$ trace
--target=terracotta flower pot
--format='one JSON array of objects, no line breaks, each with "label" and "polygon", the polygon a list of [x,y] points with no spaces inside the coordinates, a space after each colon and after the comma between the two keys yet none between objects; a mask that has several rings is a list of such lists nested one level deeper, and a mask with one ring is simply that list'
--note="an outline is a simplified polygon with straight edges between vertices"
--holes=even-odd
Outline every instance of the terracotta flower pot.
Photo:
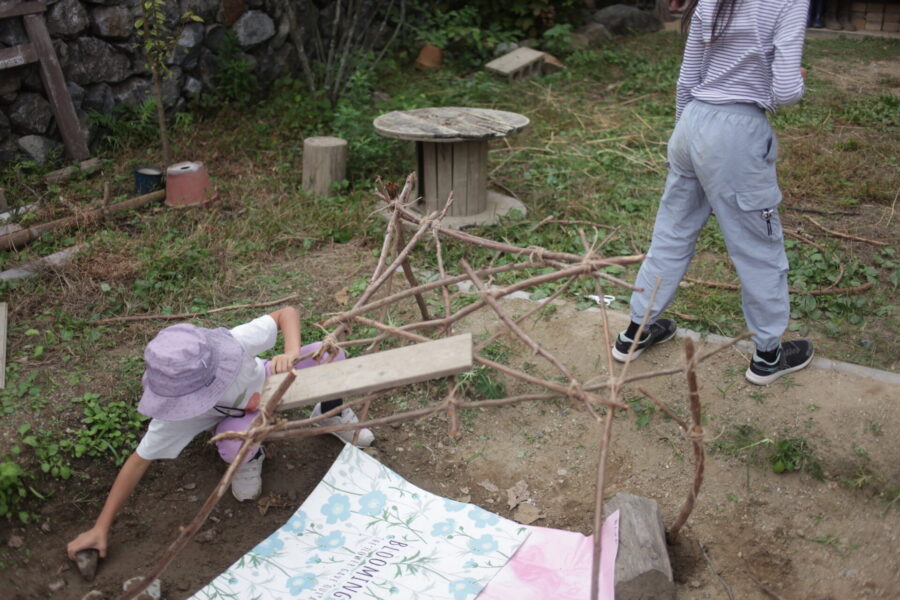
[{"label": "terracotta flower pot", "polygon": [[428,45],[423,46],[415,62],[415,64],[418,69],[423,71],[440,67],[442,60],[442,49],[436,46],[428,44]]},{"label": "terracotta flower pot", "polygon": [[165,205],[172,207],[178,207],[202,205],[216,197],[216,192],[211,183],[205,167],[202,162],[180,162],[167,167],[166,188],[166,196]]}]

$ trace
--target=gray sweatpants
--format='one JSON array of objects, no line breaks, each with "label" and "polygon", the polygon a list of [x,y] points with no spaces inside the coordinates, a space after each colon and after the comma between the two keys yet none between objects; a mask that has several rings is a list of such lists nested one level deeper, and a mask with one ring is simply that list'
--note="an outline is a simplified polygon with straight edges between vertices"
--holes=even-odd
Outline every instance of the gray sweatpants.
[{"label": "gray sweatpants", "polygon": [[[711,213],[716,215],[729,255],[742,283],[742,305],[746,323],[759,350],[766,351],[777,348],[790,318],[787,279],[788,264],[784,249],[783,233],[777,209],[782,198],[776,175],[777,142],[763,110],[750,104],[713,105],[694,100],[685,109],[668,143],[669,172],[657,215],[650,247],[634,284],[644,292],[634,292],[631,298],[631,319],[639,323],[649,309],[651,323],[670,304],[694,254],[697,236]],[[658,277],[661,282],[651,308],[649,302]]]}]

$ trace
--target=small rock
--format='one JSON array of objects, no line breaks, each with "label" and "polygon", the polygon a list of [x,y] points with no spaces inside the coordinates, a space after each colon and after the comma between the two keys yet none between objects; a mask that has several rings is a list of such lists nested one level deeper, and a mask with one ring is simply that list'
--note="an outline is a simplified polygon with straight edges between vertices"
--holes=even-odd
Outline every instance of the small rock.
[{"label": "small rock", "polygon": [[513,516],[513,519],[522,524],[528,525],[543,517],[540,511],[535,505],[524,503],[518,506]]},{"label": "small rock", "polygon": [[482,487],[486,490],[490,492],[496,492],[500,489],[490,480],[486,479],[483,481],[477,484]]},{"label": "small rock", "polygon": [[187,498],[187,502],[192,502],[190,503],[196,502],[199,500],[198,496],[194,495],[189,495]]},{"label": "small rock", "polygon": [[190,590],[190,586],[187,582],[181,581],[177,584],[176,583],[176,588],[178,591],[182,591],[182,592]]},{"label": "small rock", "polygon": [[[161,600],[162,594],[162,583],[160,579],[155,579],[143,592],[134,598],[134,600]],[[123,590],[127,592],[137,587],[144,579],[142,576],[136,576],[123,583]]]},{"label": "small rock", "polygon": [[699,588],[701,585],[699,581],[697,580],[691,580],[689,584],[691,588]]},{"label": "small rock", "polygon": [[79,571],[84,579],[89,582],[93,581],[98,566],[99,554],[96,549],[86,549],[76,553],[75,561]]},{"label": "small rock", "polygon": [[43,532],[48,534],[51,533],[51,527],[49,522],[47,521],[46,521],[42,523],[40,527]]},{"label": "small rock", "polygon": [[528,485],[523,481],[519,481],[512,487],[507,490],[509,509],[513,509],[528,498]]},{"label": "small rock", "polygon": [[66,586],[66,580],[62,579],[49,583],[48,588],[50,592],[56,592],[62,589]]},{"label": "small rock", "polygon": [[107,596],[103,592],[99,590],[92,590],[83,596],[81,600],[106,600]]},{"label": "small rock", "polygon": [[14,549],[18,549],[24,545],[24,541],[22,537],[17,535],[12,535],[9,539],[7,544],[9,548]]},{"label": "small rock", "polygon": [[214,528],[210,528],[196,535],[194,539],[198,543],[205,544],[213,541],[217,537],[218,533]]},{"label": "small rock", "polygon": [[196,488],[196,483],[192,482],[186,484],[182,487],[186,490],[192,490]]},{"label": "small rock", "polygon": [[275,35],[276,31],[274,23],[271,18],[266,13],[256,10],[251,10],[244,13],[235,23],[233,28],[239,44],[244,48],[256,45],[267,40]]}]

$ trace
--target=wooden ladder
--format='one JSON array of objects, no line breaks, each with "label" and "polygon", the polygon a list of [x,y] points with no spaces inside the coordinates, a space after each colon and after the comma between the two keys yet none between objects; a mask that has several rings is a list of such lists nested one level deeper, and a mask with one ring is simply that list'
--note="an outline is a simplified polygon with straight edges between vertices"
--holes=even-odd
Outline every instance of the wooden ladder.
[{"label": "wooden ladder", "polygon": [[5,3],[0,6],[0,19],[22,17],[29,42],[21,45],[0,49],[0,70],[16,67],[34,62],[39,62],[41,78],[50,101],[51,107],[68,153],[73,160],[85,160],[90,154],[82,131],[43,17],[46,6],[40,1],[27,1],[19,3]]}]

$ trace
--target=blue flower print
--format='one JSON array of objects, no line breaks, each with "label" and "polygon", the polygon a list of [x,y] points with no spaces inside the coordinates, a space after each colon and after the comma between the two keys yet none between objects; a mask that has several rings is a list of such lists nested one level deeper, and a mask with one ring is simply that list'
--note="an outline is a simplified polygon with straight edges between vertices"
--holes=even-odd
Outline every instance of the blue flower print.
[{"label": "blue flower print", "polygon": [[317,582],[317,578],[315,574],[311,573],[304,573],[300,575],[292,577],[286,581],[286,585],[290,594],[295,596],[300,594],[302,591],[314,588]]},{"label": "blue flower print", "polygon": [[313,555],[313,556],[309,558],[306,562],[306,564],[319,564],[322,562],[321,558],[317,555]]},{"label": "blue flower print", "polygon": [[476,506],[467,514],[472,520],[477,528],[483,528],[487,526],[491,526],[496,524],[500,521],[498,516],[479,507]]},{"label": "blue flower print", "polygon": [[277,534],[272,535],[257,545],[252,551],[254,553],[261,556],[270,557],[274,555],[283,548],[284,544]]},{"label": "blue flower print", "polygon": [[333,494],[325,505],[321,509],[322,514],[326,516],[328,524],[334,524],[339,521],[347,520],[351,516],[349,499],[346,495],[340,494]]},{"label": "blue flower print", "polygon": [[467,505],[463,503],[448,499],[444,499],[444,507],[446,511],[451,512],[456,512],[461,511],[465,509]]},{"label": "blue flower print", "polygon": [[432,529],[431,535],[437,537],[448,536],[453,534],[456,526],[454,519],[446,519],[446,520],[435,524]]},{"label": "blue flower print", "polygon": [[471,540],[469,544],[470,550],[476,554],[482,555],[491,553],[498,549],[498,544],[492,536],[486,534],[481,536],[478,540]]},{"label": "blue flower print", "polygon": [[469,569],[478,567],[478,563],[473,560],[470,560],[465,563],[464,563],[463,567]]},{"label": "blue flower print", "polygon": [[284,528],[288,533],[301,534],[305,531],[308,524],[308,516],[304,511],[300,511],[291,517],[289,521],[285,524]]},{"label": "blue flower print", "polygon": [[449,584],[449,591],[453,596],[455,600],[465,600],[470,595],[474,595],[480,592],[482,586],[473,578],[466,578],[454,581]]},{"label": "blue flower print", "polygon": [[364,495],[360,499],[360,512],[365,515],[372,516],[377,516],[383,511],[387,498],[383,492],[375,490]]},{"label": "blue flower print", "polygon": [[326,536],[320,537],[317,541],[317,547],[323,551],[330,551],[342,547],[345,543],[345,537],[338,531],[334,531]]}]

